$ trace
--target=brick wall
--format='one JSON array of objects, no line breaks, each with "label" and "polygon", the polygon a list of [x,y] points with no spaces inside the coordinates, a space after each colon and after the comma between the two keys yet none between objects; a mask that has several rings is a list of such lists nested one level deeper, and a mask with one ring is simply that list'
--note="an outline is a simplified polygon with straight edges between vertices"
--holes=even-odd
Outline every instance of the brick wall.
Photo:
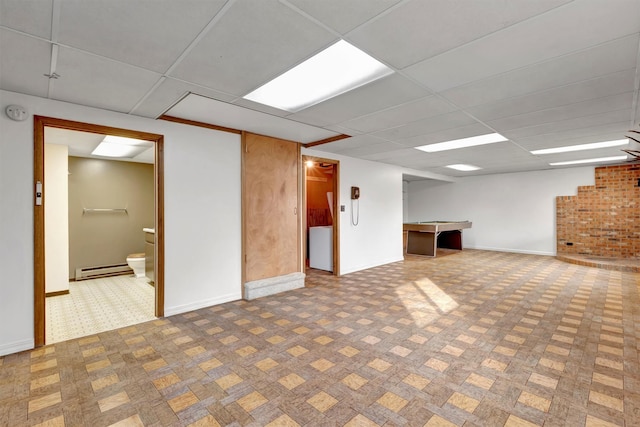
[{"label": "brick wall", "polygon": [[576,196],[560,196],[556,198],[557,251],[558,255],[584,254],[596,256],[619,258],[640,258],[640,163],[631,163],[622,165],[595,168],[595,186],[580,186]]}]

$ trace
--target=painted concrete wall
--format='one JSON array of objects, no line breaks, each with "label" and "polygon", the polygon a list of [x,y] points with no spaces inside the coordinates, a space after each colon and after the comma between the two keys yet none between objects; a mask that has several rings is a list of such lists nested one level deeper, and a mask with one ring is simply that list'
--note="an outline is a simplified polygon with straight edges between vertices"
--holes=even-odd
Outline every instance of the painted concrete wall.
[{"label": "painted concrete wall", "polygon": [[4,91],[0,91],[2,106],[17,104],[27,108],[29,119],[23,122],[10,121],[3,113],[0,118],[0,254],[0,355],[33,348],[33,270],[33,114],[161,134],[165,137],[165,314],[170,315],[241,298],[241,236],[240,139],[239,135],[143,118]]},{"label": "painted concrete wall", "polygon": [[446,183],[435,181],[410,181],[408,187],[408,221],[443,220],[468,220],[473,222],[472,228],[463,231],[463,246],[469,248],[548,255],[556,255],[555,196],[576,194],[578,185],[594,185],[594,167],[573,168],[468,177],[452,183]]}]

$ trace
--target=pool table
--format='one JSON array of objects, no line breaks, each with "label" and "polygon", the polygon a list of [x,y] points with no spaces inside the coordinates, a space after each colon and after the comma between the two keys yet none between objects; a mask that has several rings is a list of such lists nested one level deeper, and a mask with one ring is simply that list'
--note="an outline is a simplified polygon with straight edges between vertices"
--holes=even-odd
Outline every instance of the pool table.
[{"label": "pool table", "polygon": [[471,228],[472,223],[468,221],[420,221],[420,222],[403,223],[403,231],[406,232],[406,254],[421,255],[435,257],[438,247],[451,249],[462,250],[462,229]]}]

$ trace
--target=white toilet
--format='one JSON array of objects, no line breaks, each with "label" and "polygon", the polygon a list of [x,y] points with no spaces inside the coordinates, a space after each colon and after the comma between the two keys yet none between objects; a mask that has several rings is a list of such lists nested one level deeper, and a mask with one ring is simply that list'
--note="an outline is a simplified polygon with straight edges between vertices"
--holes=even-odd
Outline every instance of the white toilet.
[{"label": "white toilet", "polygon": [[145,253],[136,253],[134,254],[130,254],[126,259],[128,266],[133,269],[134,274],[136,278],[145,278]]}]

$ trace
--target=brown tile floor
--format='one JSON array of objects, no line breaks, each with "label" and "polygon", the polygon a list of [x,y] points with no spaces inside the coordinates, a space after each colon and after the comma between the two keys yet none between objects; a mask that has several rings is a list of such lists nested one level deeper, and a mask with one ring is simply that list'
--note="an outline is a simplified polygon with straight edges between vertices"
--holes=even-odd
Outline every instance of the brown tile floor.
[{"label": "brown tile floor", "polygon": [[621,426],[640,425],[640,362],[638,358],[640,323],[640,275],[567,264],[550,257],[468,250],[436,259],[412,257],[405,261],[337,278],[311,270],[306,288],[249,302],[239,301],[0,358],[0,426],[165,426],[169,425],[232,426]]}]

